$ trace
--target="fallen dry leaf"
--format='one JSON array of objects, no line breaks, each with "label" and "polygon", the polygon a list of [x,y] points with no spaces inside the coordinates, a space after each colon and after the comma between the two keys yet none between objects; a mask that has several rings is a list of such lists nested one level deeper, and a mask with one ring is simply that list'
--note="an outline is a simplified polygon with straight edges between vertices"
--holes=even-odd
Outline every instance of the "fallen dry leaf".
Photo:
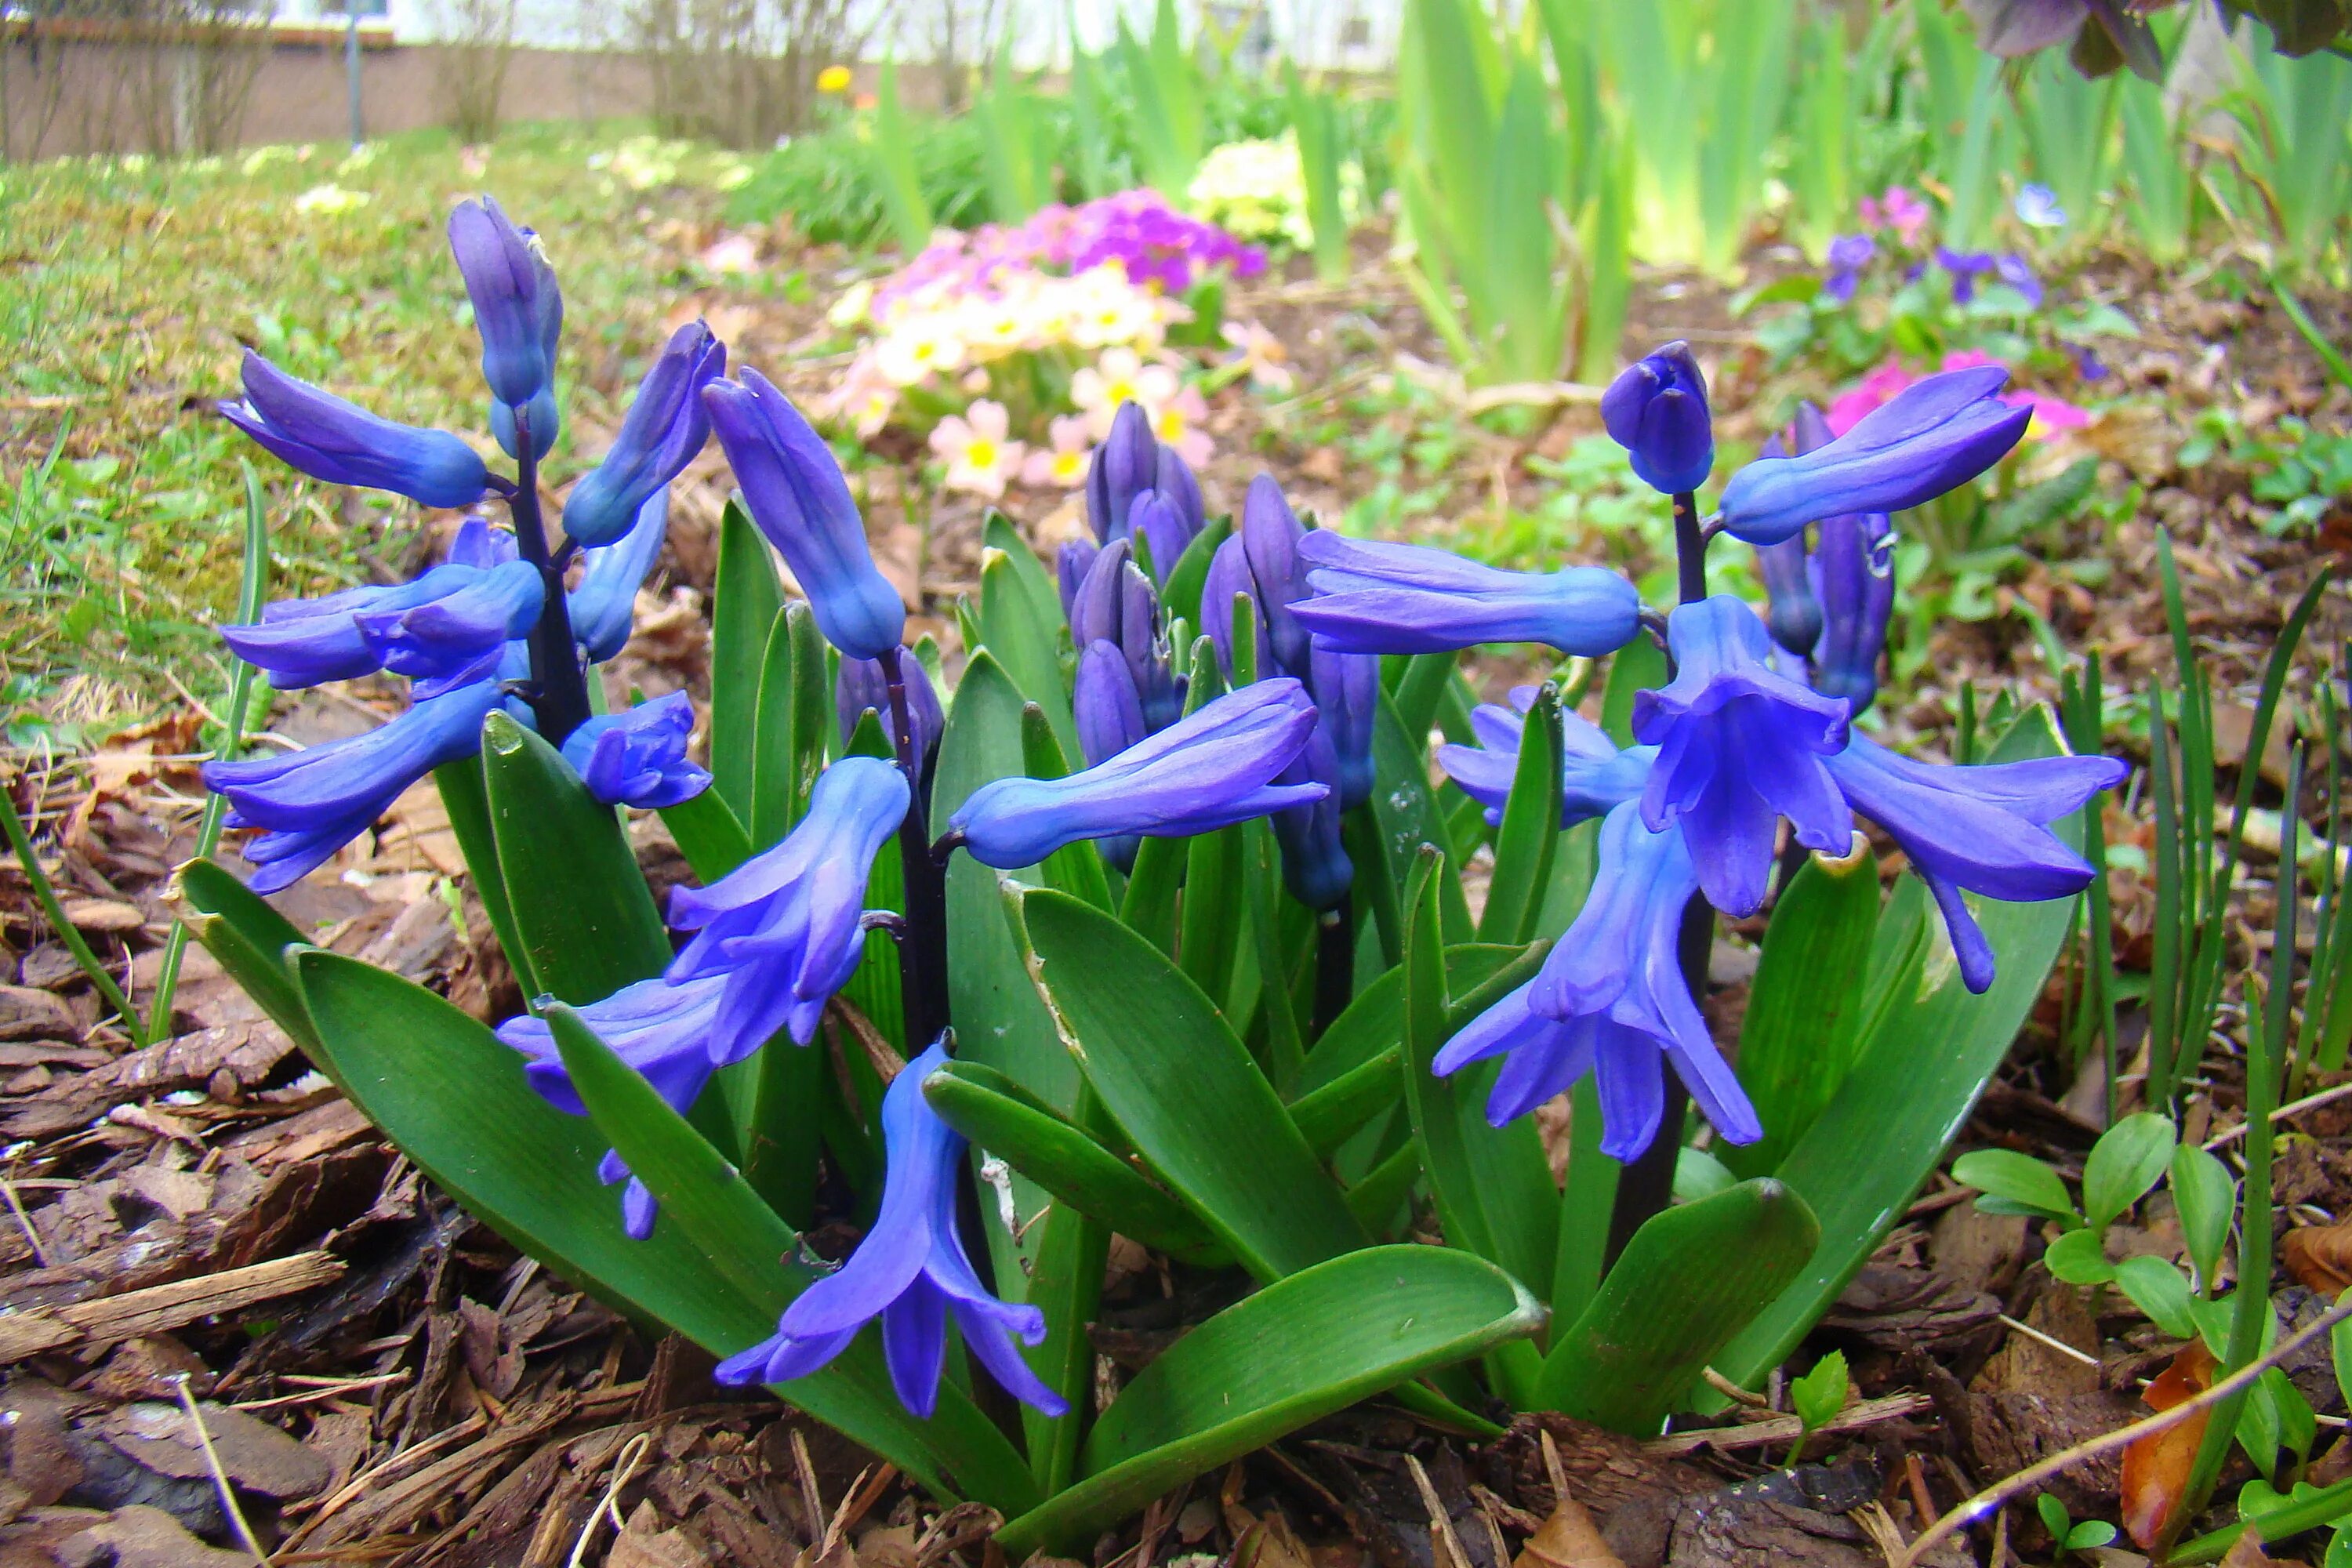
[{"label": "fallen dry leaf", "polygon": [[1528,1538],[1516,1558],[1512,1568],[1626,1568],[1622,1559],[1611,1549],[1585,1508],[1572,1498],[1563,1496],[1536,1534]]},{"label": "fallen dry leaf", "polygon": [[2282,1242],[2282,1258],[2287,1268],[2306,1289],[2333,1297],[2352,1287],[2352,1224],[2297,1228],[2287,1232]]},{"label": "fallen dry leaf", "polygon": [[[2209,1422],[2209,1413],[2200,1412],[2172,1426],[2132,1442],[2124,1452],[2119,1496],[2121,1520],[2131,1539],[2143,1548],[2154,1547],[2187,1487],[2189,1473]],[[2185,1345],[2164,1372],[2150,1383],[2143,1396],[2149,1407],[2159,1412],[2170,1409],[2211,1387],[2216,1363],[2200,1340]]]},{"label": "fallen dry leaf", "polygon": [[2221,1568],[2261,1568],[2273,1562],[2263,1550],[2263,1543],[2257,1529],[2249,1527],[2237,1537],[2221,1561]]}]

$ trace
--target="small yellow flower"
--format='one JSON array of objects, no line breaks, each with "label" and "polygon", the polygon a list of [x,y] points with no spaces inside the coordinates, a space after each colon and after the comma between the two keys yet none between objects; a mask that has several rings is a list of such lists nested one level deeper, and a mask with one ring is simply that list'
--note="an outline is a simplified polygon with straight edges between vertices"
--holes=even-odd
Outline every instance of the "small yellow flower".
[{"label": "small yellow flower", "polygon": [[853,72],[849,67],[841,63],[824,67],[816,79],[816,89],[822,93],[835,95],[845,93],[853,83]]}]

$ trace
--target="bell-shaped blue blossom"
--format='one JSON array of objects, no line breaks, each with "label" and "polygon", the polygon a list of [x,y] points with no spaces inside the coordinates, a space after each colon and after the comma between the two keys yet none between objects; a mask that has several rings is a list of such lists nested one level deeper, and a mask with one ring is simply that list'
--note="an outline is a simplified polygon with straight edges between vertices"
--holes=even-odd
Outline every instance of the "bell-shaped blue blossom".
[{"label": "bell-shaped blue blossom", "polygon": [[[891,736],[893,722],[887,677],[880,660],[843,658],[840,662],[835,694],[841,737],[845,744],[853,737],[863,715],[869,710],[876,712],[886,738]],[[909,650],[901,649],[899,658],[914,752],[919,763],[927,762],[944,733],[943,709],[922,662]]]},{"label": "bell-shaped blue blossom", "polygon": [[561,428],[560,411],[551,387],[542,389],[520,412],[501,402],[493,401],[488,407],[488,421],[495,440],[509,457],[520,457],[520,431],[527,427],[530,433],[534,454],[543,454],[552,447]]},{"label": "bell-shaped blue blossom", "polygon": [[1155,496],[1155,510],[1146,517],[1153,531],[1147,536],[1153,574],[1162,583],[1204,523],[1204,505],[1196,477],[1174,449],[1160,443],[1152,432],[1150,417],[1140,406],[1129,401],[1115,413],[1111,431],[1090,458],[1084,493],[1089,526],[1098,545],[1132,537],[1138,530],[1132,510],[1147,491]]},{"label": "bell-shaped blue blossom", "polygon": [[[553,270],[535,233],[512,223],[492,198],[460,203],[448,220],[448,240],[473,305],[477,326],[483,342],[482,371],[495,400],[511,408],[528,406],[551,386],[562,318],[562,299]],[[533,422],[534,443],[542,452],[553,437],[553,429],[542,430]]]},{"label": "bell-shaped blue blossom", "polygon": [[1632,715],[1634,737],[1659,749],[1639,805],[1653,831],[1680,826],[1709,901],[1737,917],[1752,913],[1762,903],[1774,856],[1778,817],[1788,817],[1798,842],[1816,850],[1843,855],[1852,847],[1852,819],[1824,763],[1848,742],[1847,703],[1820,695],[1769,668],[1769,634],[1750,607],[1736,597],[1718,595],[1677,607],[1668,618],[1668,641],[1676,673],[1664,688],[1636,694]]},{"label": "bell-shaped blue blossom", "polygon": [[977,860],[1002,868],[1025,868],[1071,842],[1128,836],[1188,837],[1320,799],[1328,792],[1322,784],[1283,784],[1276,782],[1305,744],[1316,723],[1315,707],[1299,681],[1286,678],[1262,681],[1220,698],[1099,764],[1055,781],[1011,776],[976,789],[950,818],[950,826]]},{"label": "bell-shaped blue blossom", "polygon": [[1542,574],[1502,571],[1430,547],[1347,539],[1328,529],[1307,531],[1297,545],[1316,596],[1293,604],[1292,612],[1322,645],[1342,652],[1372,654],[1451,651],[1488,642],[1540,641],[1570,655],[1596,657],[1622,647],[1638,631],[1641,605],[1638,592],[1625,577],[1599,567],[1575,567]]},{"label": "bell-shaped blue blossom", "polygon": [[504,701],[497,679],[500,650],[471,679],[364,733],[283,754],[237,761],[205,763],[200,772],[207,787],[229,801],[228,826],[263,830],[244,846],[244,856],[258,868],[248,884],[257,893],[272,893],[294,883],[372,825],[402,793],[439,765],[478,752],[483,719]]},{"label": "bell-shaped blue blossom", "polygon": [[1181,714],[1186,682],[1176,675],[1161,622],[1159,595],[1150,579],[1133,561],[1130,540],[1119,539],[1104,547],[1097,555],[1074,596],[1068,612],[1073,645],[1083,653],[1100,641],[1118,647],[1127,664],[1148,731],[1163,728]]},{"label": "bell-shaped blue blossom", "polygon": [[463,585],[409,607],[367,609],[353,616],[360,632],[385,668],[416,681],[415,697],[427,700],[459,680],[505,644],[526,637],[544,610],[547,578],[538,565],[517,559],[485,571],[464,568],[471,579]]},{"label": "bell-shaped blue blossom", "polygon": [[461,508],[479,500],[488,489],[488,473],[480,457],[459,437],[446,431],[424,429],[387,421],[320,388],[289,376],[248,349],[241,365],[245,399],[218,404],[219,412],[258,444],[300,472],[327,482],[391,491],[435,508]]},{"label": "bell-shaped blue blossom", "polygon": [[1289,785],[1320,784],[1328,791],[1320,799],[1276,813],[1270,820],[1279,850],[1283,881],[1294,899],[1318,912],[1336,909],[1352,889],[1353,868],[1342,840],[1339,763],[1327,718],[1318,721],[1297,755],[1277,778],[1276,784]]},{"label": "bell-shaped blue blossom", "polygon": [[570,626],[574,638],[591,662],[606,662],[621,654],[632,632],[635,596],[660,557],[666,537],[669,502],[667,488],[656,490],[640,505],[635,524],[614,541],[582,551],[583,568],[579,584],[567,595]]},{"label": "bell-shaped blue blossom", "polygon": [[1480,1059],[1507,1053],[1486,1108],[1490,1122],[1498,1127],[1569,1089],[1588,1071],[1595,1075],[1603,1121],[1602,1152],[1622,1162],[1639,1157],[1660,1133],[1664,1110],[1663,1063],[1670,1063],[1719,1135],[1735,1144],[1757,1142],[1763,1130],[1742,1088],[1717,1050],[1680,967],[1677,938],[1696,877],[1680,832],[1651,832],[1630,802],[1611,810],[1601,828],[1594,887],[1577,920],[1547,957],[1537,977],[1472,1022],[1441,1049],[1433,1065],[1442,1077]]},{"label": "bell-shaped blue blossom", "polygon": [[[638,1072],[673,1110],[687,1115],[716,1070],[707,1046],[725,986],[724,977],[714,976],[675,985],[658,977],[634,984],[577,1010],[582,1019],[615,1055]],[[495,1032],[502,1043],[531,1058],[524,1069],[529,1085],[559,1111],[582,1117],[589,1114],[563,1064],[548,1023],[527,1014],[500,1024]],[[652,1235],[658,1209],[653,1194],[613,1150],[606,1152],[597,1170],[605,1185],[627,1182],[622,1202],[623,1227],[627,1236],[642,1241]]]},{"label": "bell-shaped blue blossom", "polygon": [[1313,645],[1309,652],[1307,685],[1318,712],[1318,728],[1331,742],[1337,772],[1338,805],[1340,810],[1352,809],[1370,799],[1375,782],[1373,749],[1381,690],[1379,660],[1376,656],[1341,653]]},{"label": "bell-shaped blue blossom", "polygon": [[781,1314],[776,1335],[720,1362],[713,1376],[728,1384],[781,1384],[815,1373],[845,1349],[867,1322],[879,1319],[886,1364],[901,1404],[920,1419],[934,1412],[945,1358],[947,1321],[951,1313],[970,1352],[1008,1393],[1051,1416],[1064,1415],[1068,1406],[1026,1363],[1015,1343],[1040,1344],[1047,1330],[1040,1309],[1002,1301],[986,1292],[967,1255],[956,1224],[956,1178],[966,1142],[931,1110],[922,1092],[923,1082],[949,1061],[943,1040],[908,1063],[884,1094],[881,1120],[886,1162],[882,1199],[874,1226],[842,1268],[812,1285]]},{"label": "bell-shaped blue blossom", "polygon": [[485,572],[517,558],[513,535],[473,516],[460,526],[444,562],[404,584],[355,587],[315,599],[276,601],[265,605],[259,622],[219,627],[222,637],[241,658],[268,673],[277,689],[296,689],[331,680],[358,679],[383,667],[381,651],[362,630],[360,616],[416,608],[478,583]]},{"label": "bell-shaped blue blossom", "polygon": [[832,449],[780,391],[755,371],[744,368],[740,382],[708,382],[702,394],[753,522],[780,551],[805,595],[824,637],[848,658],[876,658],[902,641],[906,616],[900,595],[875,567],[860,515]]},{"label": "bell-shaped blue blossom", "polygon": [[1599,407],[1608,435],[1629,452],[1635,475],[1654,489],[1670,495],[1696,490],[1710,474],[1715,456],[1706,379],[1686,343],[1677,341],[1660,347],[1620,374],[1604,392]]},{"label": "bell-shaped blue blossom", "polygon": [[1807,564],[1822,608],[1822,628],[1811,655],[1811,684],[1824,696],[1847,700],[1852,715],[1858,716],[1872,707],[1878,687],[1878,669],[1895,601],[1894,536],[1890,520],[1882,512],[1826,518],[1817,528],[1818,541]]},{"label": "bell-shaped blue blossom", "polygon": [[669,924],[696,933],[666,972],[673,984],[724,973],[729,979],[711,1029],[710,1055],[719,1066],[745,1058],[782,1028],[802,1046],[812,1040],[827,1000],[852,976],[864,950],[861,918],[871,862],[904,820],[911,799],[908,781],[893,762],[851,756],[835,763],[818,777],[806,814],[783,841],[704,889],[679,888],[671,897]]},{"label": "bell-shaped blue blossom", "polygon": [[561,750],[597,801],[650,810],[675,805],[699,795],[711,782],[711,774],[688,759],[688,748],[695,721],[690,697],[681,689],[640,704],[623,713],[590,717],[566,738]]},{"label": "bell-shaped blue blossom", "polygon": [[709,416],[701,395],[702,387],[725,374],[726,350],[699,319],[677,330],[643,381],[608,453],[596,468],[578,481],[565,500],[562,515],[564,531],[584,547],[610,544],[630,530],[646,501],[667,486],[701,450],[709,437]]},{"label": "bell-shaped blue blossom", "polygon": [[1940,496],[1976,478],[2005,456],[2022,437],[2032,416],[2030,407],[2012,407],[1999,400],[2008,378],[2006,370],[1996,365],[1943,373],[1916,383],[1822,448],[1793,458],[1761,458],[1738,470],[1723,488],[1719,511],[1723,531],[1753,545],[1776,544],[1822,518],[1851,513],[1899,511]]},{"label": "bell-shaped blue blossom", "polygon": [[2073,896],[2089,884],[2094,868],[2046,827],[2127,775],[2128,764],[2106,756],[2047,758],[1976,766],[1937,766],[1906,759],[1857,734],[1827,765],[1852,809],[1874,822],[1893,838],[1935,898],[1949,933],[1962,979],[1970,991],[1982,993],[1995,978],[1995,955],[1962,898],[1963,891],[2005,901],[2036,901]]},{"label": "bell-shaped blue blossom", "polygon": [[[1565,707],[1560,715],[1562,729],[1562,828],[1599,816],[1642,795],[1658,750],[1651,745],[1619,749],[1603,730]],[[1508,706],[1480,704],[1473,709],[1469,719],[1476,745],[1442,744],[1435,752],[1439,765],[1462,790],[1483,805],[1487,822],[1499,826],[1517,770],[1527,715],[1539,692],[1531,685],[1512,688]]]}]

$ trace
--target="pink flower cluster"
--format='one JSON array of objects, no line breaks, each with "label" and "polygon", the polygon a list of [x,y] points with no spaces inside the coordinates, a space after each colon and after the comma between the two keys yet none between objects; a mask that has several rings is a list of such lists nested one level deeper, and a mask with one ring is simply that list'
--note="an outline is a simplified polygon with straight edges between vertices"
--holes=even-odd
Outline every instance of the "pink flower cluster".
[{"label": "pink flower cluster", "polygon": [[1865,230],[1891,226],[1906,247],[1916,247],[1933,215],[1928,205],[1903,185],[1893,185],[1880,198],[1863,197],[1858,212]]},{"label": "pink flower cluster", "polygon": [[[1866,416],[1926,377],[1905,367],[1898,361],[1889,360],[1831,403],[1825,414],[1832,434],[1842,435]],[[2092,416],[2084,408],[2053,395],[2014,387],[2000,398],[2008,405],[2030,407],[2034,412],[2028,434],[2043,441],[2089,426]],[[1939,368],[1947,372],[2002,363],[1980,351],[1948,353]]]},{"label": "pink flower cluster", "polygon": [[1266,266],[1264,250],[1242,243],[1222,228],[1179,213],[1156,191],[1139,188],[1076,206],[1047,205],[1019,226],[987,225],[968,233],[944,234],[877,288],[875,302],[877,319],[885,317],[892,299],[943,286],[954,293],[990,293],[1008,271],[1025,269],[1081,273],[1107,262],[1118,264],[1131,282],[1174,295],[1184,293],[1199,277],[1222,265],[1242,278],[1256,276]]}]

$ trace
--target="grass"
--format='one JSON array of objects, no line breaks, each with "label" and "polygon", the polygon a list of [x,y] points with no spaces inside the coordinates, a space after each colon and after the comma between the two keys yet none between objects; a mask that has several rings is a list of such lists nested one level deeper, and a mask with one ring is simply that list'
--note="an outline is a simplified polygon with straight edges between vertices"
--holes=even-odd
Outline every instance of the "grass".
[{"label": "grass", "polygon": [[[698,279],[690,241],[737,165],[732,156],[651,140],[635,125],[517,127],[481,155],[465,153],[445,132],[394,137],[353,157],[339,145],[281,148],[193,162],[79,159],[6,171],[0,195],[0,330],[11,345],[0,404],[0,721],[10,743],[74,745],[181,700],[173,688],[216,693],[227,679],[209,628],[234,610],[243,521],[236,459],[248,447],[211,408],[236,390],[239,355],[248,346],[388,417],[488,437],[470,307],[439,236],[453,204],[484,189],[544,236],[566,289],[565,372],[558,379],[567,420],[609,421],[661,341],[666,312]],[[410,565],[428,520],[405,500],[320,487],[263,462],[274,545],[272,595],[325,591]],[[555,483],[580,466],[568,441],[550,465]],[[325,186],[366,197],[341,210],[314,195]],[[658,219],[641,187],[662,184]]]}]

